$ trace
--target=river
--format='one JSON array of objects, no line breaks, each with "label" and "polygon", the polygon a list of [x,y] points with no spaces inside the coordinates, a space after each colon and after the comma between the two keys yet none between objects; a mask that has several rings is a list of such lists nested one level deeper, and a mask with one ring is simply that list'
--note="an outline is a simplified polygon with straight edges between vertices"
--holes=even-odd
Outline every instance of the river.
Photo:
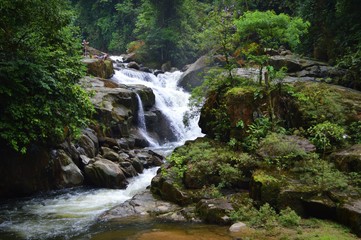
[{"label": "river", "polygon": [[[147,169],[143,174],[130,179],[130,183],[126,190],[97,189],[81,187],[50,192],[31,197],[6,201],[0,204],[0,239],[6,240],[29,239],[156,239],[170,233],[183,239],[194,239],[190,236],[196,234],[198,240],[200,236],[206,236],[204,232],[211,232],[217,228],[200,225],[177,225],[151,222],[145,222],[129,225],[124,224],[104,223],[100,224],[96,222],[97,217],[105,211],[129,199],[149,186],[151,179],[155,176],[157,168]],[[135,84],[141,84],[152,88],[156,98],[156,108],[165,115],[173,132],[177,139],[176,141],[159,144],[148,135],[142,124],[141,128],[151,144],[150,149],[167,156],[175,147],[182,145],[186,141],[202,136],[201,130],[198,126],[198,116],[187,120],[188,124],[184,125],[184,117],[189,114],[190,109],[188,105],[190,94],[177,86],[178,81],[182,73],[178,71],[171,73],[167,73],[156,76],[152,74],[126,69],[116,70],[112,80],[119,83],[130,85]],[[216,236],[224,236],[217,233]]]}]

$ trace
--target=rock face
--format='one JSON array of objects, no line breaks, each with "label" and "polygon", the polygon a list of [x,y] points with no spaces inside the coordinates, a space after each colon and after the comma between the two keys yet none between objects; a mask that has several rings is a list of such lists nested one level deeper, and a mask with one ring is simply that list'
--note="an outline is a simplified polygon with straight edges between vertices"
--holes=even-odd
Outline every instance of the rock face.
[{"label": "rock face", "polygon": [[[0,148],[0,152],[2,160],[0,171],[0,199],[3,198],[27,196],[36,192],[67,187],[72,187],[81,185],[83,182],[83,176],[77,165],[73,161],[70,152],[74,152],[74,147],[70,144],[66,143],[61,145],[58,149],[52,149],[46,146],[32,144],[25,155],[15,152],[9,149]],[[74,154],[75,160],[78,161],[79,154]]]},{"label": "rock face", "polygon": [[83,63],[87,65],[87,73],[92,76],[101,78],[108,79],[112,77],[114,73],[113,65],[111,61],[110,60],[90,59],[86,58],[82,60]]},{"label": "rock face", "polygon": [[179,86],[183,87],[185,90],[190,91],[195,87],[200,86],[202,83],[204,79],[203,78],[204,73],[209,69],[210,69],[211,64],[213,61],[207,56],[201,56],[195,63],[191,64],[187,70],[183,73],[179,82]]}]

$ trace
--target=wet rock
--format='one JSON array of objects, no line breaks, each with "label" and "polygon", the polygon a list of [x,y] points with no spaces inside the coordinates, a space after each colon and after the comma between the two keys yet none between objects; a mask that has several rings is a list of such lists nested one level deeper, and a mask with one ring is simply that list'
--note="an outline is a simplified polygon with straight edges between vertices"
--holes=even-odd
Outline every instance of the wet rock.
[{"label": "wet rock", "polygon": [[158,76],[159,74],[163,74],[165,73],[161,70],[155,70],[153,74],[156,76]]},{"label": "wet rock", "polygon": [[114,149],[115,147],[117,148],[119,147],[119,143],[118,143],[117,139],[106,137],[100,137],[99,140],[99,145],[102,146]]},{"label": "wet rock", "polygon": [[140,65],[137,63],[133,61],[131,62],[129,62],[127,66],[128,68],[137,69],[135,70],[140,70]]},{"label": "wet rock", "polygon": [[78,166],[81,166],[80,154],[77,150],[74,144],[68,140],[65,141],[59,145],[59,148],[65,151],[67,155],[69,155],[74,163]]},{"label": "wet rock", "polygon": [[161,70],[164,72],[169,72],[170,71],[172,67],[170,61],[167,62],[163,64],[162,63]]},{"label": "wet rock", "polygon": [[132,165],[135,170],[139,173],[142,173],[144,169],[144,167],[142,163],[136,158],[132,158],[134,159],[128,159],[128,160]]},{"label": "wet rock", "polygon": [[94,162],[92,162],[85,167],[85,176],[88,182],[95,186],[99,187],[114,188],[125,188],[127,185],[126,177],[118,164],[112,162],[112,161],[100,158],[96,158]]},{"label": "wet rock", "polygon": [[129,178],[139,175],[138,174],[137,172],[131,163],[129,162],[120,162],[119,165],[120,165],[123,172],[126,177]]},{"label": "wet rock", "polygon": [[85,155],[80,155],[80,158],[83,166],[88,165],[91,160],[90,158]]},{"label": "wet rock", "polygon": [[201,219],[208,223],[219,224],[225,225],[230,223],[231,221],[230,217],[229,216],[230,212],[234,210],[231,204],[231,203],[224,199],[212,199],[208,200],[204,199],[197,204],[196,208],[199,215]]},{"label": "wet rock", "polygon": [[[142,193],[135,195],[132,199],[125,202],[117,206],[102,214],[98,219],[102,221],[116,220],[120,220],[126,217],[127,221],[133,219],[137,221],[135,217],[140,217],[149,216],[162,219],[167,218],[167,220],[178,221],[185,221],[185,217],[181,218],[179,216],[179,212],[181,209],[178,205],[167,202],[154,198],[150,192],[151,191],[147,190]],[[134,218],[128,218],[132,216]]]},{"label": "wet rock", "polygon": [[102,154],[103,158],[107,159],[111,161],[116,162],[119,160],[119,154],[115,152],[115,151],[111,149],[106,147],[102,147],[101,150],[102,150]]}]

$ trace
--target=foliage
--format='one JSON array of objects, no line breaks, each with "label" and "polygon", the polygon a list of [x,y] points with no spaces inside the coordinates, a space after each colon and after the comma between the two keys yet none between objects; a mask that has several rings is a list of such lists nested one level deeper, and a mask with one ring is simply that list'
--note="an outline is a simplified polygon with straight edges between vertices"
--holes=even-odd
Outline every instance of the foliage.
[{"label": "foliage", "polygon": [[255,165],[255,160],[250,155],[243,153],[235,152],[227,148],[227,146],[208,139],[200,139],[176,149],[172,154],[168,160],[172,168],[165,170],[178,179],[179,182],[182,182],[185,172],[191,176],[204,186],[209,186],[212,184],[219,185],[219,187],[229,187],[238,183],[244,176],[241,170],[246,166]]},{"label": "foliage", "polygon": [[48,142],[58,141],[70,133],[77,132],[78,127],[83,127],[87,122],[86,118],[92,110],[92,106],[86,92],[76,84],[83,74],[85,69],[80,62],[81,45],[80,40],[74,41],[77,32],[75,28],[70,25],[73,16],[69,9],[67,2],[55,0],[45,2],[35,1],[15,1],[3,0],[0,9],[0,74],[1,78],[0,93],[0,138],[7,142],[16,150],[25,152],[28,145],[33,141]]},{"label": "foliage", "polygon": [[336,124],[327,121],[324,122],[316,125],[309,128],[307,131],[310,137],[311,142],[317,147],[317,149],[324,152],[324,151],[333,149],[341,144],[344,140],[345,132],[344,128]]},{"label": "foliage", "polygon": [[306,158],[307,154],[304,149],[297,144],[292,138],[288,138],[284,135],[272,133],[262,140],[259,146],[259,152],[263,155],[267,165],[271,167],[277,167],[277,169],[282,169],[289,168],[293,166],[295,161],[301,160]]},{"label": "foliage", "polygon": [[292,87],[289,88],[289,93],[296,99],[295,103],[297,107],[302,114],[302,116],[305,127],[307,127],[330,120],[335,123],[343,124],[345,120],[345,115],[343,106],[341,104],[341,95],[331,89],[328,85],[323,83],[317,84],[298,83],[294,86],[294,90],[291,90]]},{"label": "foliage", "polygon": [[[265,138],[272,129],[273,125],[269,118],[263,117],[259,118],[257,118],[253,123],[248,126],[248,128],[247,132],[248,136],[244,139],[244,143],[243,144],[245,149],[252,151],[256,150],[259,146],[259,144],[263,138]],[[284,133],[285,131],[286,130],[281,127],[277,126],[277,128],[273,130],[278,133]]]},{"label": "foliage", "polygon": [[263,205],[257,210],[254,206],[252,200],[248,198],[241,200],[241,204],[237,204],[236,211],[232,211],[230,216],[233,221],[242,221],[248,223],[251,227],[260,228],[265,228],[266,230],[270,230],[277,226],[281,225],[288,228],[295,227],[299,226],[301,219],[294,211],[289,208],[282,210],[278,215],[273,208],[267,203]]},{"label": "foliage", "polygon": [[301,221],[301,217],[297,215],[297,213],[293,210],[291,208],[287,207],[287,208],[280,211],[279,221],[283,227],[295,227],[299,226]]},{"label": "foliage", "polygon": [[350,140],[354,143],[361,143],[361,121],[357,121],[353,122],[346,127],[348,127],[346,133],[347,131],[347,135],[352,139]]},{"label": "foliage", "polygon": [[314,157],[311,157],[305,161],[302,161],[297,164],[297,166],[292,170],[300,175],[300,179],[310,188],[320,192],[325,192],[335,190],[343,190],[347,189],[349,181],[348,176],[336,169],[333,164],[325,160],[319,159],[316,154]]},{"label": "foliage", "polygon": [[272,11],[261,12],[257,11],[252,12],[248,11],[243,14],[239,19],[234,22],[237,27],[237,32],[241,41],[252,42],[257,43],[262,48],[273,48],[278,49],[282,45],[283,45],[293,50],[300,42],[300,37],[307,32],[307,28],[309,27],[309,23],[304,21],[300,18],[294,18],[282,13],[277,15]]}]

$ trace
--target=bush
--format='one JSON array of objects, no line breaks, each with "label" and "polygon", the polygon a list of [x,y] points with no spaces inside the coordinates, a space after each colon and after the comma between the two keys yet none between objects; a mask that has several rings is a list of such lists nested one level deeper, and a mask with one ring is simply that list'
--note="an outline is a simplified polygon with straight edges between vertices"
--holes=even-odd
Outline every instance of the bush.
[{"label": "bush", "polygon": [[292,227],[296,227],[299,226],[301,219],[301,217],[297,215],[297,213],[288,207],[285,209],[280,211],[279,221],[281,225],[288,228]]},{"label": "bush", "polygon": [[310,137],[310,141],[316,146],[318,150],[324,152],[327,150],[331,150],[338,146],[339,146],[343,143],[345,135],[345,129],[340,126],[334,123],[328,122],[330,121],[326,121],[322,123],[321,123],[309,128],[307,131]]},{"label": "bush", "polygon": [[295,160],[303,159],[308,155],[303,148],[299,146],[295,140],[291,138],[287,138],[287,136],[275,133],[270,133],[266,138],[261,141],[258,152],[263,156],[266,161],[267,165],[275,166],[279,169],[289,168],[289,167],[293,166]]}]

